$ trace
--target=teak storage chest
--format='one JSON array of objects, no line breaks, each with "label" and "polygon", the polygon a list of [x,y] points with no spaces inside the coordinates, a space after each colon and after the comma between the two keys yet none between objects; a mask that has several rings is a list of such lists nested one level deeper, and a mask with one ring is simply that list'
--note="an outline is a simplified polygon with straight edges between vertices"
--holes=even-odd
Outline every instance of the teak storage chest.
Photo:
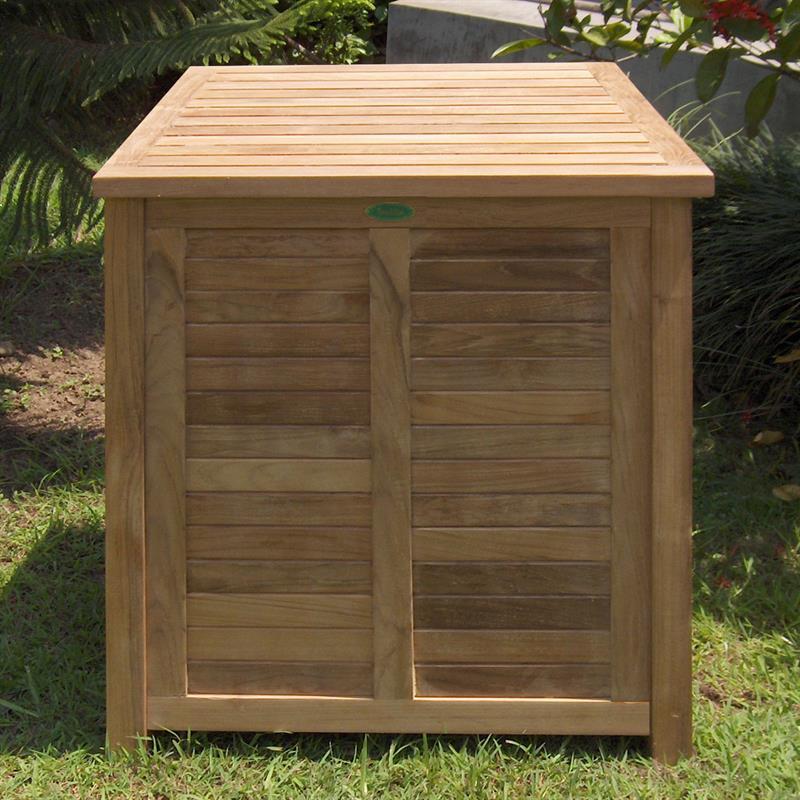
[{"label": "teak storage chest", "polygon": [[712,193],[712,176],[613,64],[546,64],[191,68],[98,174],[94,188],[107,199],[108,507],[108,730],[112,745],[152,729],[530,733],[651,735],[655,755],[670,761],[690,749],[690,675],[691,197]]}]

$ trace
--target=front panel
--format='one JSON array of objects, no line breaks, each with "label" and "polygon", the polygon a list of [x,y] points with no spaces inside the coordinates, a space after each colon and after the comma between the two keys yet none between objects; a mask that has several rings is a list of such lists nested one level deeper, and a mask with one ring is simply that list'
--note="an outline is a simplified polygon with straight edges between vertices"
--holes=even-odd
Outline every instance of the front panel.
[{"label": "front panel", "polygon": [[594,204],[581,227],[579,202],[567,225],[545,217],[502,227],[502,210],[458,215],[449,207],[394,224],[364,220],[367,201],[349,216],[317,202],[313,227],[279,211],[241,226],[223,209],[219,228],[209,212],[177,225],[186,203],[148,214],[146,340],[147,693],[149,726],[234,729],[482,731],[646,733],[649,690],[649,230],[626,223],[627,203],[619,214],[626,227],[599,224]]}]

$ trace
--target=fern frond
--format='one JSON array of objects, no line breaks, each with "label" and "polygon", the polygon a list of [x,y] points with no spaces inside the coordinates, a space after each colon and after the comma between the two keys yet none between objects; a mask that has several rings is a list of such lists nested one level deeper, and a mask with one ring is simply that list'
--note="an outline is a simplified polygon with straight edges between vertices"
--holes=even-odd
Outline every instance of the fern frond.
[{"label": "fern frond", "polygon": [[43,244],[63,236],[73,239],[80,228],[90,230],[98,222],[99,204],[92,198],[91,181],[94,171],[50,129],[43,125],[28,125],[24,128],[0,128],[0,172],[4,175],[0,192],[0,229],[4,234],[0,239],[0,259],[13,247],[17,250],[26,250],[33,246]]}]

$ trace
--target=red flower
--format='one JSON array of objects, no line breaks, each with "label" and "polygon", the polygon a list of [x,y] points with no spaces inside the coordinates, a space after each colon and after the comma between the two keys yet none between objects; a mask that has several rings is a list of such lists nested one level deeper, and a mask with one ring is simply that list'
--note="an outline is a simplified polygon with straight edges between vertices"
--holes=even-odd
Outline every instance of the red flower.
[{"label": "red flower", "polygon": [[713,22],[713,32],[730,40],[734,35],[725,24],[727,20],[737,19],[755,21],[766,31],[771,39],[775,39],[775,24],[763,10],[750,0],[716,0],[707,3],[707,18]]}]

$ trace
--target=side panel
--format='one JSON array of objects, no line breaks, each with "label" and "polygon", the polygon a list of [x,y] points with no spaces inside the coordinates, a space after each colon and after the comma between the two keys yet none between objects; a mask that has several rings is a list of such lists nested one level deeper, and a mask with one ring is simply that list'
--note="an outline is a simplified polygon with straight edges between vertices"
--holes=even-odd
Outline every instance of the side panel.
[{"label": "side panel", "polygon": [[557,698],[610,698],[612,677],[610,632],[611,444],[609,231],[605,229],[508,229],[414,230],[412,265],[412,459],[416,676],[420,697]]},{"label": "side panel", "polygon": [[105,201],[106,434],[106,599],[107,737],[109,746],[134,748],[136,735],[145,735],[147,728],[145,713],[145,567],[144,474],[145,465],[144,318],[144,201],[120,199]]},{"label": "side panel", "polygon": [[[187,635],[186,673],[188,694],[370,697],[373,693],[372,472],[370,430],[370,247],[368,230],[259,228],[226,229],[187,227],[185,266],[185,385],[186,453],[185,595]],[[272,220],[273,227],[282,224],[279,213]]]}]

